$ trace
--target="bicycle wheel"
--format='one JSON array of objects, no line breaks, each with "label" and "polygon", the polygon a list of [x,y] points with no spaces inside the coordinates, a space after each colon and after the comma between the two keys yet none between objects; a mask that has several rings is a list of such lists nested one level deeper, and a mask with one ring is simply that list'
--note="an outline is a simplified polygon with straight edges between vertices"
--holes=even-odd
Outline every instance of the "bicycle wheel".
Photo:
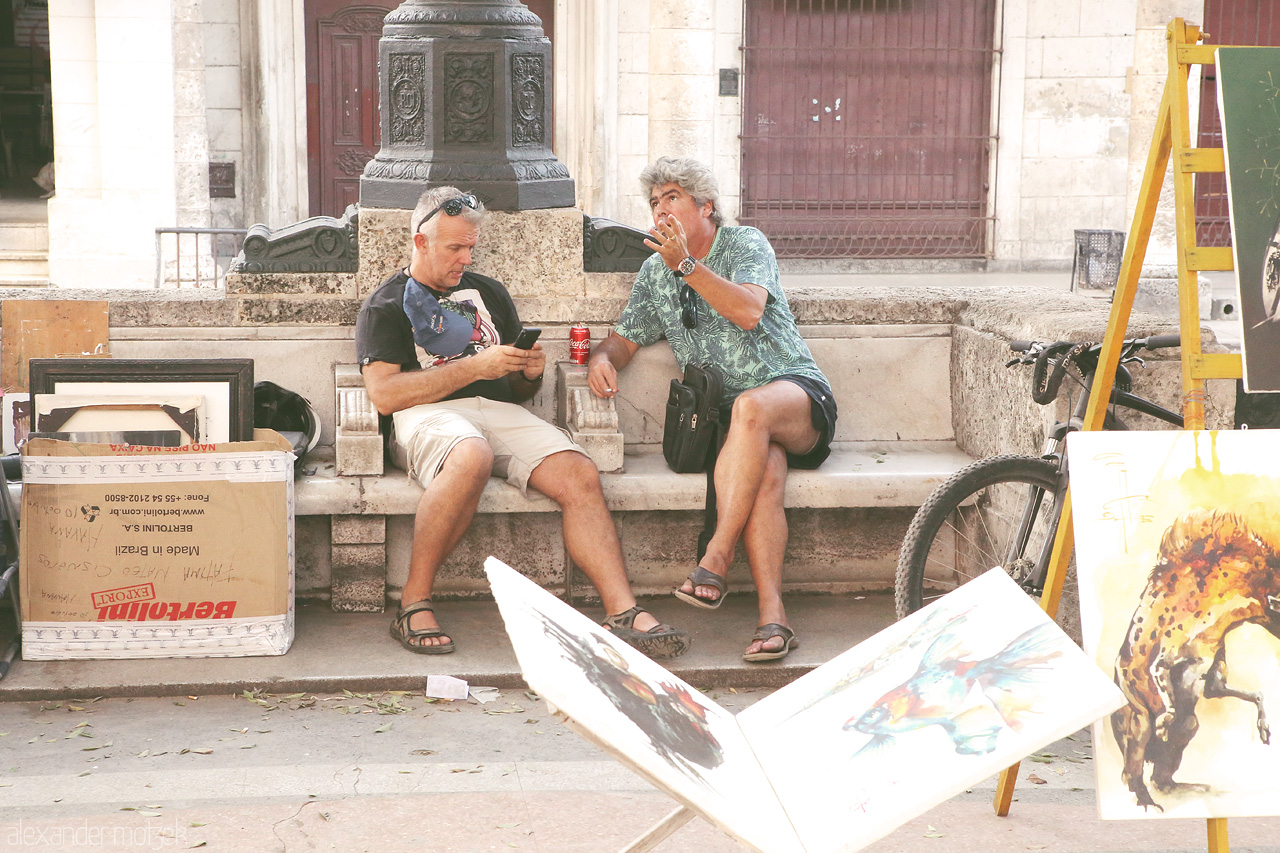
[{"label": "bicycle wheel", "polygon": [[980,460],[960,470],[934,492],[915,515],[901,547],[895,580],[895,605],[899,619],[993,567],[1000,566],[1021,583],[1035,576],[1036,563],[1049,552],[1059,512],[1054,496],[1059,474],[1055,463],[1041,458],[1007,455]]}]

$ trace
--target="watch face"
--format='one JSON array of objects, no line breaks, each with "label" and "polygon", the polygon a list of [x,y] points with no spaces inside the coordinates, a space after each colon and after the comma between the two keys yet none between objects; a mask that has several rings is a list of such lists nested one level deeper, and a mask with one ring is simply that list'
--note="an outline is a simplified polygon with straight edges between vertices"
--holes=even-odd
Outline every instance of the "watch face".
[{"label": "watch face", "polygon": [[681,276],[686,276],[690,274],[694,271],[696,264],[693,258],[687,257],[678,264],[678,271]]}]

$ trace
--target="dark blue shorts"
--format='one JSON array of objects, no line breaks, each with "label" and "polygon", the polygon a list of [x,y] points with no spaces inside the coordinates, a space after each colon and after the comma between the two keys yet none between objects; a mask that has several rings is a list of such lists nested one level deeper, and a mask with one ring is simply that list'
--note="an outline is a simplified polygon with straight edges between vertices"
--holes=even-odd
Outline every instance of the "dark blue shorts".
[{"label": "dark blue shorts", "polygon": [[801,455],[787,453],[789,467],[801,469],[816,469],[830,456],[830,446],[834,436],[837,417],[837,408],[833,393],[827,385],[807,376],[793,375],[778,376],[774,381],[783,380],[791,382],[801,387],[810,398],[811,423],[819,435],[818,441],[812,449]]}]

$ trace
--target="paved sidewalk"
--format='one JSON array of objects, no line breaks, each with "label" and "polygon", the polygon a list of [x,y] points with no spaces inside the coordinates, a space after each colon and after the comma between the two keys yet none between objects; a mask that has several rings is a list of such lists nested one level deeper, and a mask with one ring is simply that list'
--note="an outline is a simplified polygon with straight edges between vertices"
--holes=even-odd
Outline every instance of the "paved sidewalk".
[{"label": "paved sidewalk", "polygon": [[[488,704],[425,702],[420,693],[252,694],[251,698],[225,696],[0,703],[0,850],[201,850],[258,852],[325,850],[431,853],[518,850],[542,853],[608,853],[619,850],[672,811],[677,804],[549,716],[544,705],[521,690],[508,690]],[[1096,817],[1089,734],[1082,731],[1037,753],[1039,761],[1024,763],[1016,801],[1007,819],[992,811],[993,778],[916,818],[867,848],[878,853],[982,853],[1163,851],[1185,853],[1207,849],[1204,821],[1101,822]],[[657,853],[732,853],[744,848],[703,819],[697,817],[656,848]],[[1234,853],[1280,853],[1280,818],[1230,821]],[[767,690],[710,690],[711,698],[735,712],[768,694]]]}]

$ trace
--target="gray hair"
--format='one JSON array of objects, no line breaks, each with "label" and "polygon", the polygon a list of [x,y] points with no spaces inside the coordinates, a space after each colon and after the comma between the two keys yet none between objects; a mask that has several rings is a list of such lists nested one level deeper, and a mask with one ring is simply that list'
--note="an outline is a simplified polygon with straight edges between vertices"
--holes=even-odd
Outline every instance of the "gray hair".
[{"label": "gray hair", "polygon": [[711,222],[718,227],[723,225],[724,218],[719,206],[719,190],[712,168],[694,158],[661,157],[642,171],[639,179],[644,192],[648,197],[654,188],[670,183],[675,183],[691,196],[699,208],[709,201],[712,205]]},{"label": "gray hair", "polygon": [[[422,227],[423,219],[436,208],[448,200],[466,195],[463,191],[451,186],[442,186],[429,189],[422,193],[411,216],[411,235],[418,232]],[[478,226],[483,219],[485,211],[484,204],[477,198],[477,206],[474,210],[464,205],[460,216],[470,224]],[[422,232],[430,241],[436,238],[440,213],[436,215],[426,225],[426,230]]]}]

